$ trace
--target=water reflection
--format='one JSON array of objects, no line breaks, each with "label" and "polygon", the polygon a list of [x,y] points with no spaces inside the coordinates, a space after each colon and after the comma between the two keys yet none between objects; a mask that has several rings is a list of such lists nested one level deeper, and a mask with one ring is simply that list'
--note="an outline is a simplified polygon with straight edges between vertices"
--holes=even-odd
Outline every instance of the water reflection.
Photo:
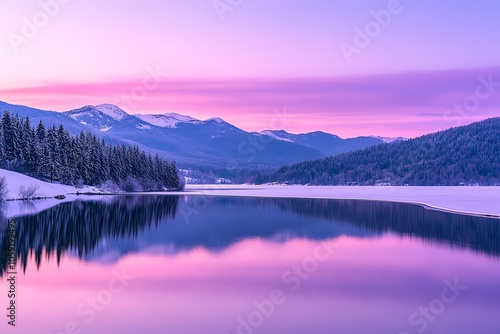
[{"label": "water reflection", "polygon": [[[16,249],[21,267],[25,270],[30,257],[34,257],[36,265],[40,267],[43,259],[60,262],[62,255],[67,254],[89,261],[114,261],[129,253],[146,252],[176,253],[202,247],[217,252],[245,239],[261,238],[278,242],[299,238],[314,240],[332,239],[344,235],[359,238],[364,238],[390,232],[403,236],[413,237],[448,246],[468,249],[495,257],[500,256],[500,226],[497,220],[477,217],[458,215],[430,210],[414,205],[382,202],[343,200],[245,198],[215,197],[198,214],[191,214],[188,221],[186,216],[195,205],[196,197],[186,196],[123,196],[110,198],[106,201],[90,201],[65,203],[36,215],[16,218]],[[0,225],[0,250],[6,250],[5,219]],[[0,277],[5,274],[7,263],[7,258],[3,255],[0,259]]]},{"label": "water reflection", "polygon": [[285,211],[291,211],[307,217],[318,217],[353,225],[377,233],[391,232],[402,236],[415,237],[449,246],[472,250],[496,257],[500,256],[500,221],[497,219],[455,214],[427,209],[421,206],[401,203],[380,202],[374,201],[346,200],[291,199],[287,200],[277,199],[274,203]]}]

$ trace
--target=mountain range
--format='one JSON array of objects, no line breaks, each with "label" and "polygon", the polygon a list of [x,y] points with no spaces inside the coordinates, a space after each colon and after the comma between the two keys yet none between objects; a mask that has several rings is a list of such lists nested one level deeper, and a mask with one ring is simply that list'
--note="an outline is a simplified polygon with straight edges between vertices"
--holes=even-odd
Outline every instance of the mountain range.
[{"label": "mountain range", "polygon": [[171,113],[152,115],[130,115],[115,105],[107,104],[93,106],[89,105],[78,109],[62,112],[47,111],[20,105],[13,105],[0,101],[0,112],[9,111],[22,117],[30,116],[33,125],[41,120],[48,125],[63,125],[71,134],[75,135],[82,131],[88,131],[110,143],[117,144],[135,145],[144,150],[157,153],[162,157],[176,160],[180,168],[210,171],[220,171],[228,168],[244,170],[268,170],[289,164],[331,156],[388,142],[403,140],[401,138],[361,137],[345,139],[323,132],[314,132],[302,134],[292,134],[282,130],[266,130],[259,132],[247,132],[219,118],[212,118],[202,121],[189,116]]},{"label": "mountain range", "polygon": [[459,127],[388,145],[380,145],[319,160],[303,162],[289,166],[285,166],[274,172],[261,174],[254,179],[255,183],[276,183],[326,185],[402,185],[425,186],[484,185],[500,185],[500,117],[485,120],[465,126]]}]

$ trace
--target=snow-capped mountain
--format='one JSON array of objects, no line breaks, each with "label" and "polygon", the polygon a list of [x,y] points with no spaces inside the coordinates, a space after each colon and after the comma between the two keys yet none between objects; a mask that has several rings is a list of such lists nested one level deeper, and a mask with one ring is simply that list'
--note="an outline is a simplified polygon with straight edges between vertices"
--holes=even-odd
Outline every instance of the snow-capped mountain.
[{"label": "snow-capped mountain", "polygon": [[211,118],[207,120],[205,121],[207,122],[223,123],[227,123],[224,120],[218,117],[213,117],[215,118]]},{"label": "snow-capped mountain", "polygon": [[175,128],[178,123],[191,123],[195,124],[200,122],[200,121],[192,117],[179,114],[175,113],[166,113],[164,114],[146,114],[142,115],[140,114],[136,116],[146,122],[154,125],[160,127]]},{"label": "snow-capped mountain", "polygon": [[82,108],[69,111],[64,113],[65,114],[82,124],[104,132],[107,132],[117,126],[122,126],[125,124],[129,124],[134,128],[140,130],[150,130],[151,128],[150,124],[134,116],[128,114],[117,106],[106,104],[94,106],[89,105]]},{"label": "snow-capped mountain", "polygon": [[124,117],[128,116],[128,114],[118,107],[114,105],[108,104],[103,104],[95,106],[96,109],[101,112],[108,116],[112,117],[114,120],[119,121],[123,119]]},{"label": "snow-capped mountain", "polygon": [[386,137],[374,136],[370,136],[373,138],[381,140],[386,143],[389,143],[403,141],[407,140],[407,138],[401,137]]},{"label": "snow-capped mountain", "polygon": [[364,148],[383,143],[383,140],[371,137],[362,137],[343,139],[338,136],[323,132],[320,131],[302,134],[292,134],[282,130],[264,130],[259,134],[271,137],[277,140],[289,142],[313,148],[321,152],[326,156],[330,156]]},{"label": "snow-capped mountain", "polygon": [[61,124],[75,136],[82,131],[91,132],[113,144],[138,145],[141,149],[156,153],[165,158],[176,160],[180,167],[187,169],[224,170],[229,166],[240,170],[273,168],[302,161],[311,160],[363,148],[369,146],[384,143],[382,139],[363,137],[344,139],[334,135],[322,132],[315,132],[303,134],[292,134],[282,130],[267,130],[259,133],[247,132],[217,117],[202,121],[189,116],[173,113],[150,115],[131,115],[120,108],[111,104],[90,105],[74,110],[63,112],[47,111],[0,102],[0,113],[8,110],[23,117],[30,116],[33,125],[41,120],[48,126]]},{"label": "snow-capped mountain", "polygon": [[265,130],[258,133],[262,135],[268,136],[277,140],[290,142],[294,142],[293,138],[290,134],[283,130]]},{"label": "snow-capped mountain", "polygon": [[164,114],[139,114],[135,116],[139,118],[144,121],[159,127],[170,128],[176,128],[179,123],[199,124],[208,123],[214,122],[220,124],[229,124],[222,119],[218,117],[208,119],[204,121],[196,119],[192,117],[175,113],[166,113]]},{"label": "snow-capped mountain", "polygon": [[[238,143],[244,142],[248,133],[226,122],[220,118],[212,118],[205,121],[201,121],[189,116],[171,113],[159,115],[129,115],[118,107],[110,105],[100,105],[96,106],[86,106],[82,108],[63,113],[72,119],[78,121],[81,125],[96,131],[132,144],[138,144],[141,148],[156,152],[167,158],[174,159],[182,166],[193,168],[199,165],[223,166],[233,160],[244,161],[244,154],[238,153]],[[256,159],[255,163],[278,165],[283,161],[289,161],[288,154],[284,154],[273,157],[266,152],[260,159]],[[310,152],[304,155],[308,157],[319,156]],[[299,151],[312,150],[299,147]]]}]

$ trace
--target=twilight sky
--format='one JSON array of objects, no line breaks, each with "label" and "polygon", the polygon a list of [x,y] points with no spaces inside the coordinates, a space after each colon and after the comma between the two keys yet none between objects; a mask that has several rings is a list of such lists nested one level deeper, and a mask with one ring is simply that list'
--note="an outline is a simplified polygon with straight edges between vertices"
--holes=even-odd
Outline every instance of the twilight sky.
[{"label": "twilight sky", "polygon": [[0,100],[46,109],[63,111],[89,104],[115,103],[130,114],[176,112],[203,119],[218,116],[246,130],[281,128],[294,132],[321,130],[347,137],[361,135],[414,136],[494,116],[500,116],[500,49],[498,45],[500,2],[488,0],[384,0],[251,0],[147,0],[143,1],[93,0],[8,0],[0,2],[0,13],[4,14],[0,23]]}]

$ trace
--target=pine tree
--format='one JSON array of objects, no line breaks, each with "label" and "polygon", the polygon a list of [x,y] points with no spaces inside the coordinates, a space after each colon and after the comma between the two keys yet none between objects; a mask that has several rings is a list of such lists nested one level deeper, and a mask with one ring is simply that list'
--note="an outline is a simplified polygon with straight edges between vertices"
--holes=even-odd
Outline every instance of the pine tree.
[{"label": "pine tree", "polygon": [[29,160],[29,156],[30,152],[29,153],[30,141],[32,140],[31,135],[31,123],[28,115],[25,120],[22,123],[20,136],[22,155],[22,159],[25,163]]},{"label": "pine tree", "polygon": [[4,156],[4,159],[8,161],[15,161],[17,157],[17,152],[19,151],[18,146],[16,130],[13,125],[10,113],[8,111],[3,114],[2,120],[2,125],[3,133],[2,140]]},{"label": "pine tree", "polygon": [[20,164],[22,164],[23,157],[22,144],[22,134],[23,130],[22,123],[23,123],[18,114],[15,115],[15,116],[11,118],[12,125],[13,131],[13,135],[14,141],[16,144],[14,148],[15,160]]},{"label": "pine tree", "polygon": [[38,175],[46,178],[50,178],[50,155],[47,143],[47,136],[45,128],[41,120],[36,129],[37,148],[38,154],[37,152],[38,160],[36,163],[36,168],[34,172]]},{"label": "pine tree", "polygon": [[34,129],[31,129],[28,135],[30,137],[28,150],[28,154],[26,160],[27,165],[29,170],[34,173],[36,173],[39,168],[40,154],[41,156],[40,147],[37,138],[36,133]]},{"label": "pine tree", "polygon": [[59,151],[60,171],[60,179],[62,183],[71,184],[73,180],[71,173],[71,168],[69,162],[70,143],[70,139],[69,134],[65,131],[63,126],[61,124],[57,131],[57,139]]},{"label": "pine tree", "polygon": [[57,134],[56,129],[53,125],[47,132],[47,145],[49,158],[50,180],[52,182],[60,179],[61,159],[61,155],[59,145],[57,138]]}]

